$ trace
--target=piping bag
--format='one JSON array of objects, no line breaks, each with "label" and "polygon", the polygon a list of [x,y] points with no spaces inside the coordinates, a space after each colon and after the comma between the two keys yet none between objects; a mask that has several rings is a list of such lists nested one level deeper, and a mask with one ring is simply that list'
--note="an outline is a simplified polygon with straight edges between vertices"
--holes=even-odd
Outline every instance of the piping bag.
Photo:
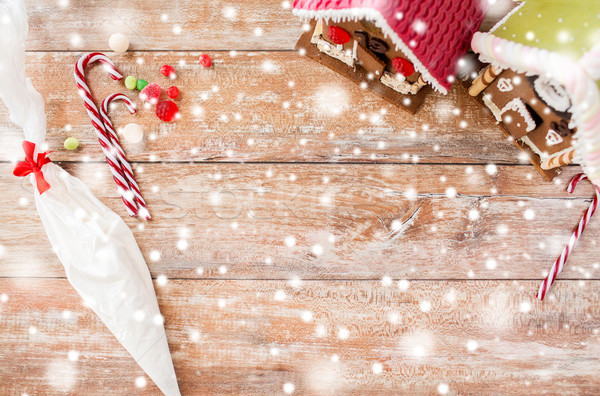
[{"label": "piping bag", "polygon": [[[144,258],[130,229],[119,216],[100,202],[83,182],[52,162],[34,160],[44,146],[46,131],[46,119],[43,99],[25,75],[25,43],[28,31],[26,10],[22,0],[0,0],[0,98],[9,109],[11,121],[22,129],[27,142],[23,147],[29,147],[32,151],[20,165],[31,167],[28,175],[33,186],[37,210],[52,247],[63,265],[68,280],[86,303],[98,316],[164,394],[168,396],[176,396],[180,394],[164,327],[151,277]],[[45,181],[49,187],[43,186],[41,180]]]}]

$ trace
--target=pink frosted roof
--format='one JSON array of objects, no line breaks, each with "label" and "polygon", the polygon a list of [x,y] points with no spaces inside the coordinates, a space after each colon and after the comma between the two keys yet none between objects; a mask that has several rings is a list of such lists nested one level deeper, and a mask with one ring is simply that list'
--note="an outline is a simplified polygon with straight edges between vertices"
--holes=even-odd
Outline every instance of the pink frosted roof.
[{"label": "pink frosted roof", "polygon": [[301,17],[313,19],[330,19],[336,21],[351,19],[366,19],[374,22],[414,64],[416,68],[435,89],[445,94],[450,87],[457,70],[457,62],[468,50],[472,36],[478,29],[484,17],[487,2],[479,0],[293,0],[293,13]]}]

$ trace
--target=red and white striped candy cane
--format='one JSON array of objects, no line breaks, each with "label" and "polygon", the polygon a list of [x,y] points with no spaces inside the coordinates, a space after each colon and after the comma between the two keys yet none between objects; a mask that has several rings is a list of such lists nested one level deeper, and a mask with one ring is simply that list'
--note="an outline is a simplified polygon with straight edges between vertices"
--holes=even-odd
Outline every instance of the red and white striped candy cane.
[{"label": "red and white striped candy cane", "polygon": [[103,63],[106,69],[114,80],[119,80],[123,77],[116,69],[113,63],[104,55],[100,53],[90,53],[81,57],[75,65],[74,72],[74,76],[88,114],[91,119],[104,153],[114,179],[119,188],[120,194],[130,216],[135,216],[138,212],[134,197],[123,171],[115,155],[109,136],[100,117],[98,110],[93,100],[85,75],[85,69],[88,65],[97,61]]},{"label": "red and white striped candy cane", "polygon": [[[591,204],[582,217],[577,227],[572,234],[566,246],[564,247],[562,252],[553,265],[549,273],[540,286],[537,296],[540,300],[543,300],[549,288],[554,282],[557,276],[562,270],[564,265],[568,258],[569,253],[571,252],[575,244],[583,232],[587,224],[596,210],[600,199],[600,188],[594,184],[595,191],[595,195]],[[582,180],[588,179],[588,177],[582,173],[575,175],[567,188],[567,192],[572,193],[579,182]]]},{"label": "red and white striped candy cane", "polygon": [[136,112],[134,103],[126,96],[120,93],[116,93],[108,96],[102,103],[100,110],[100,114],[106,130],[108,133],[112,144],[114,148],[122,169],[132,191],[139,210],[139,214],[146,219],[149,220],[150,216],[146,203],[142,196],[138,185],[133,174],[133,171],[126,157],[113,126],[108,116],[108,110],[111,103],[116,100],[122,100],[128,109],[132,114]]}]

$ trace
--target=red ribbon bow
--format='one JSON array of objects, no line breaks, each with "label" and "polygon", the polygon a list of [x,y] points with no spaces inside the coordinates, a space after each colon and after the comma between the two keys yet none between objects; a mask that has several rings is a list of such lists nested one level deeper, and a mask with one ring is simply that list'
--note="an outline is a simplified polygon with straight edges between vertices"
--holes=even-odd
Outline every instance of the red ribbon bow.
[{"label": "red ribbon bow", "polygon": [[36,144],[29,141],[23,141],[22,146],[25,152],[25,161],[19,161],[13,171],[14,176],[22,177],[26,176],[33,172],[35,175],[37,187],[40,195],[47,191],[50,187],[44,177],[41,169],[43,165],[51,162],[51,160],[45,156],[52,151],[39,153],[37,155],[37,161],[33,161]]}]

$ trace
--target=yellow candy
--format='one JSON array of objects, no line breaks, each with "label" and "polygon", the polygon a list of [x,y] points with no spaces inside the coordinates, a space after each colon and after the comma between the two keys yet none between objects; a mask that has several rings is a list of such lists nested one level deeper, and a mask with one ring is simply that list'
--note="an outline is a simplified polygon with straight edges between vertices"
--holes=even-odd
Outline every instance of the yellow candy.
[{"label": "yellow candy", "polygon": [[79,144],[79,142],[77,138],[73,137],[69,137],[64,141],[64,145],[65,149],[70,150],[74,150],[78,148]]},{"label": "yellow candy", "polygon": [[132,90],[136,88],[137,86],[137,79],[133,76],[128,76],[125,80],[125,85],[127,89]]}]

